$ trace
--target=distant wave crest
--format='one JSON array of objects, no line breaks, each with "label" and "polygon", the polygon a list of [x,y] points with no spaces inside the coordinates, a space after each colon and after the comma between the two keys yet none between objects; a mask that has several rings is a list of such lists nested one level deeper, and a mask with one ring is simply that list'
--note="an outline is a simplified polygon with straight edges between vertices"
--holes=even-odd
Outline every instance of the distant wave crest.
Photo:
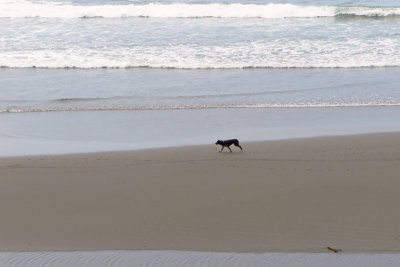
[{"label": "distant wave crest", "polygon": [[288,18],[310,18],[323,17],[346,16],[371,16],[375,17],[400,16],[400,7],[377,7],[355,6],[351,7],[343,6],[304,6],[289,4],[243,4],[237,3],[227,4],[219,3],[197,4],[180,3],[164,4],[157,3],[141,4],[109,5],[85,5],[63,4],[55,2],[30,2],[26,0],[8,0],[0,3],[0,18],[30,18],[34,17],[67,19],[76,18],[119,18],[138,17],[161,18],[207,18],[211,17],[220,18],[269,18],[273,19]]}]

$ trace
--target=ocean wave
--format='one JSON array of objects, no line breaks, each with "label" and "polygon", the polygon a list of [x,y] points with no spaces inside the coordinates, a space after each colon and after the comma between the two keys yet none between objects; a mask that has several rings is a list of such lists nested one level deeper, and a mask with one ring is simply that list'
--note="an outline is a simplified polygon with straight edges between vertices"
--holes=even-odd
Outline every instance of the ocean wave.
[{"label": "ocean wave", "polygon": [[394,38],[381,38],[373,40],[351,39],[347,40],[294,40],[280,39],[269,41],[241,42],[224,45],[200,45],[190,44],[159,46],[141,46],[123,47],[108,49],[97,49],[77,47],[53,50],[49,49],[37,50],[7,51],[0,53],[0,66],[10,68],[78,68],[85,69],[108,68],[160,68],[183,69],[215,69],[278,68],[360,68],[383,67],[400,67],[400,43]]},{"label": "ocean wave", "polygon": [[217,3],[197,4],[182,3],[162,4],[157,2],[148,4],[100,5],[84,5],[64,4],[56,2],[32,2],[25,0],[9,0],[4,2],[0,3],[0,18],[31,18],[35,17],[44,18],[58,18],[62,19],[83,18],[125,18],[134,17],[157,18],[261,18],[270,19],[293,18],[309,18],[343,16],[358,16],[375,17],[400,16],[400,7],[378,7],[356,6],[305,6],[290,4],[247,4],[233,3],[229,4]]}]

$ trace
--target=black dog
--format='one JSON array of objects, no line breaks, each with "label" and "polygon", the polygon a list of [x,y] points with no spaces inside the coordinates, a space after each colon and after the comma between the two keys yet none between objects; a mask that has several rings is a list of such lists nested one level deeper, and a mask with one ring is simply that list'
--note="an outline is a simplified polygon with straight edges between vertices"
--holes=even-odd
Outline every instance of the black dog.
[{"label": "black dog", "polygon": [[220,151],[221,153],[222,151],[226,146],[230,151],[232,154],[232,149],[231,151],[230,147],[232,144],[238,147],[242,150],[243,150],[241,146],[239,145],[239,141],[236,139],[232,139],[228,140],[219,140],[214,144],[219,145],[223,146],[222,147]]}]

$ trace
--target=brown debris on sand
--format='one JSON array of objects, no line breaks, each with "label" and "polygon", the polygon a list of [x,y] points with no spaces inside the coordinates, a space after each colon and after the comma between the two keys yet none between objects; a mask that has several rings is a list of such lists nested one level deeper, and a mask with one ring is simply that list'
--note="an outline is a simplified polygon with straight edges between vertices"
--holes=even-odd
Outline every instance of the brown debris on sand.
[{"label": "brown debris on sand", "polygon": [[332,248],[328,246],[327,248],[326,246],[327,249],[335,253],[338,253],[342,251],[343,250],[339,249]]}]

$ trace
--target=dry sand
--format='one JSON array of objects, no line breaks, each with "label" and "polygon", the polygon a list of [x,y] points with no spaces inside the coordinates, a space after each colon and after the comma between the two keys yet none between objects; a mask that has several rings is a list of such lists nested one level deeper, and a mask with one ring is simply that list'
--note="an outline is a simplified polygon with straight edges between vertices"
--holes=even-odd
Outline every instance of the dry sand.
[{"label": "dry sand", "polygon": [[111,250],[176,250],[254,252],[286,251],[327,252],[326,246],[340,249],[344,252],[400,252],[400,133],[381,134],[243,143],[244,153],[233,147],[234,153],[219,153],[214,145],[122,152],[14,158],[0,158],[0,251]]}]

